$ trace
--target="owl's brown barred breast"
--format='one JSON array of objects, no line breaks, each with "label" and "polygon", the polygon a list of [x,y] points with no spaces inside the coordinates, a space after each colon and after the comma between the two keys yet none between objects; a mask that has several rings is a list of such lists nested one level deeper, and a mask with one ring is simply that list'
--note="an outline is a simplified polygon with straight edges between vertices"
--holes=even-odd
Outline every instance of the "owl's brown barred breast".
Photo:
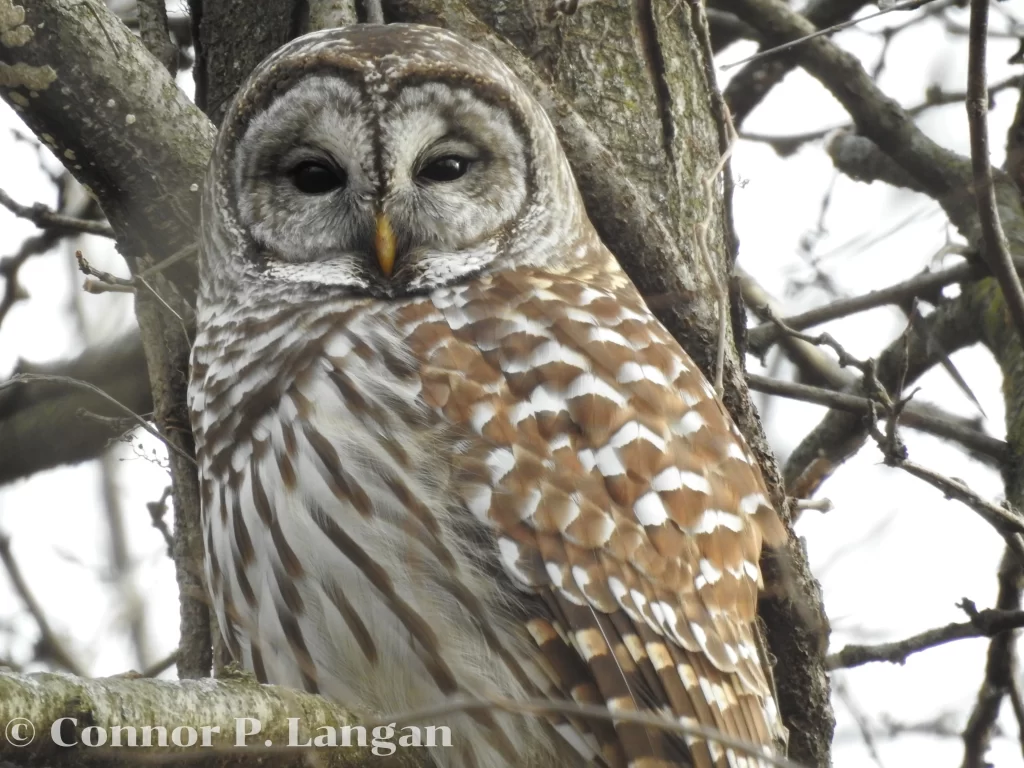
[{"label": "owl's brown barred breast", "polygon": [[574,700],[618,712],[645,711],[718,730],[750,747],[746,751],[706,739],[573,716],[540,719],[487,710],[449,716],[454,746],[431,754],[445,768],[584,766],[762,768],[784,732],[757,644],[755,617],[761,547],[785,537],[750,452],[700,371],[651,313],[592,228],[549,120],[513,74],[490,54],[442,30],[406,25],[325,30],[291,42],[262,63],[227,110],[204,193],[200,298],[189,397],[200,472],[208,584],[227,646],[259,679],[322,693],[356,711],[385,715],[440,704],[455,695]]}]

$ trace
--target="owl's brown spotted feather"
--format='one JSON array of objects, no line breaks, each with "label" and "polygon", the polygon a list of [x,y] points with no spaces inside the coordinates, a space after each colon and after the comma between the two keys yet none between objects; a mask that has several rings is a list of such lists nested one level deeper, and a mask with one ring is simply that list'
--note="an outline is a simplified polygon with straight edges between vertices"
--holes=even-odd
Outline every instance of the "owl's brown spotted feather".
[{"label": "owl's brown spotted feather", "polygon": [[[660,706],[762,744],[779,728],[774,715],[763,710],[771,696],[753,637],[762,539],[778,544],[784,536],[748,450],[698,370],[654,319],[613,263],[597,259],[591,274],[562,275],[527,271],[485,279],[440,301],[453,332],[447,342],[434,326],[423,348],[414,330],[409,341],[428,367],[451,374],[485,360],[506,379],[502,388],[455,384],[444,404],[433,404],[446,414],[472,423],[481,440],[463,453],[465,500],[475,515],[491,519],[506,536],[504,558],[511,576],[528,588],[553,589],[583,618],[571,623],[579,652],[588,663],[609,705],[652,706],[652,702],[624,704],[636,690],[652,690],[635,664],[623,664],[626,636],[639,654],[638,629],[675,645],[672,665],[650,666],[669,681],[659,686]],[[629,625],[611,633],[602,613],[629,618]],[[694,685],[711,705],[692,704]],[[701,762],[715,765],[713,749]]]}]

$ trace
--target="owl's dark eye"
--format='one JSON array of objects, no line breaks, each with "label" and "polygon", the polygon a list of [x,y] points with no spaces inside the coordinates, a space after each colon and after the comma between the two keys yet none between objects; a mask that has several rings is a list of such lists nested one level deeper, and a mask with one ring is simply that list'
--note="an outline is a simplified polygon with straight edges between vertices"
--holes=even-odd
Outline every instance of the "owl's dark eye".
[{"label": "owl's dark eye", "polygon": [[446,155],[433,160],[422,167],[416,177],[427,182],[450,182],[462,177],[468,170],[471,164],[471,159],[455,155]]},{"label": "owl's dark eye", "polygon": [[299,163],[290,173],[291,177],[296,188],[306,194],[324,194],[344,186],[347,180],[345,173],[322,163],[310,161]]}]

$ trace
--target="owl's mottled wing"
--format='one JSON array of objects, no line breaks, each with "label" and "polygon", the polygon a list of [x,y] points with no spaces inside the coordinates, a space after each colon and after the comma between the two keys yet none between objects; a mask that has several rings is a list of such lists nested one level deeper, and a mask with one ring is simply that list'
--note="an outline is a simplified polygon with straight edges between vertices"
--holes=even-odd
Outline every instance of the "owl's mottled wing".
[{"label": "owl's mottled wing", "polygon": [[[422,399],[451,422],[469,426],[470,437],[455,456],[456,491],[471,514],[494,528],[503,568],[521,589],[539,594],[546,608],[526,624],[560,693],[581,702],[604,704],[614,711],[651,709],[714,728],[756,745],[770,745],[781,727],[754,636],[756,601],[761,579],[758,563],[762,542],[781,543],[785,531],[769,502],[755,460],[702,374],[653,316],[609,255],[568,275],[523,269],[487,276],[471,284],[434,292],[431,307],[406,326],[413,355],[422,360]],[[609,764],[660,765],[642,758],[659,757],[697,766],[750,766],[741,753],[689,737],[689,759],[678,741],[642,729],[619,726],[616,743],[598,739]],[[583,658],[584,671],[567,656]]]}]

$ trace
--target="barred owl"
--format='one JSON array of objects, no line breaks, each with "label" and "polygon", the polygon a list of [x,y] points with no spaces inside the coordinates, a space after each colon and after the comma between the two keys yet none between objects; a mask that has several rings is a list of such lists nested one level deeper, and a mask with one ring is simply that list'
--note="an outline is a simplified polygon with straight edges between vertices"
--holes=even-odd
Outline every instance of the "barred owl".
[{"label": "barred owl", "polygon": [[761,546],[785,535],[748,447],[700,371],[650,311],[590,223],[552,124],[521,82],[490,53],[440,29],[411,25],[361,26],[309,34],[280,48],[256,69],[229,107],[215,148],[203,196],[201,286],[189,397],[198,456],[208,585],[227,648],[261,680],[321,693],[355,710],[381,716],[436,705],[456,696],[575,701],[620,713],[642,711],[712,728],[753,746],[753,755],[711,739],[571,715],[531,718],[493,709],[447,716],[454,744],[431,754],[439,766],[761,766],[783,731],[755,634]]}]

